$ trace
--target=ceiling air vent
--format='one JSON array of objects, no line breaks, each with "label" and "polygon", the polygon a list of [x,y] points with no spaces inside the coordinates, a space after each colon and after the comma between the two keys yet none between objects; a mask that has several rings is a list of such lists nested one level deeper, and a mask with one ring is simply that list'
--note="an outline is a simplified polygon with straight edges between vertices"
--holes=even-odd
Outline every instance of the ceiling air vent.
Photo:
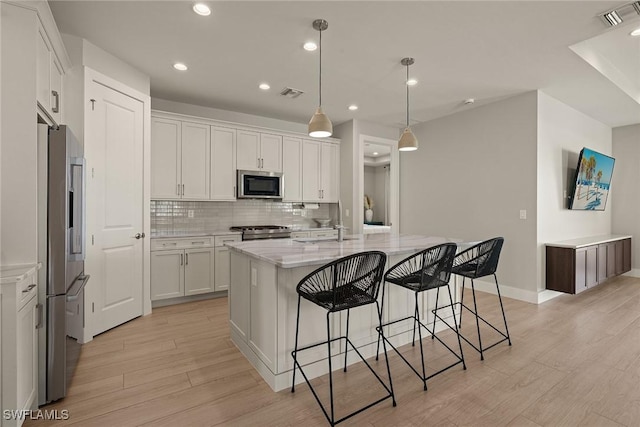
[{"label": "ceiling air vent", "polygon": [[298,97],[304,93],[303,91],[296,89],[288,87],[285,87],[280,93],[280,95],[293,99]]},{"label": "ceiling air vent", "polygon": [[633,18],[638,17],[635,15],[640,15],[640,1],[633,1],[635,2],[628,3],[600,14],[601,19],[609,26],[613,27],[618,25],[622,23],[624,19],[629,18]]}]

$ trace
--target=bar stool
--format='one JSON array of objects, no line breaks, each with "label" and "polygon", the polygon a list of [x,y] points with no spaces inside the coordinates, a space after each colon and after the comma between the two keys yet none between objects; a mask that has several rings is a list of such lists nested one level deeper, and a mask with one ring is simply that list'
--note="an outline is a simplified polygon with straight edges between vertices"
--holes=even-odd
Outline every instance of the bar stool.
[{"label": "bar stool", "polygon": [[[504,241],[503,237],[497,237],[479,243],[458,254],[455,258],[451,272],[455,274],[463,277],[462,292],[462,297],[460,302],[451,305],[461,305],[459,327],[462,328],[462,314],[463,308],[475,315],[478,339],[478,347],[462,335],[459,336],[481,354],[481,360],[484,360],[484,351],[489,349],[505,341],[511,346],[511,342],[504,310],[496,274],[499,258]],[[501,331],[478,314],[474,284],[474,280],[489,275],[493,275],[496,286],[497,293],[505,328],[505,332]],[[503,338],[492,344],[483,348],[481,337],[480,328],[480,320],[500,334]],[[464,287],[466,278],[471,279],[471,283],[474,306],[473,310],[464,304]],[[444,322],[449,328],[454,329],[436,313],[437,311],[448,306],[437,308],[433,310],[434,316],[434,325],[436,317]],[[458,331],[457,326],[454,330]]]},{"label": "bar stool", "polygon": [[[418,295],[422,292],[434,289],[438,290],[442,287],[447,287],[451,302],[451,291],[448,284],[452,265],[455,255],[457,246],[453,243],[446,243],[423,250],[408,257],[393,266],[385,273],[384,281],[404,288],[415,293],[415,309],[413,315],[382,324],[377,330],[379,334],[378,341],[378,351],[381,340],[388,343],[422,381],[424,386],[424,390],[427,390],[427,380],[461,363],[466,371],[466,367],[459,334],[458,339],[459,355],[421,321],[418,303]],[[421,353],[422,373],[418,372],[414,366],[408,361],[388,339],[383,332],[384,327],[408,320],[413,318],[413,341],[411,345],[415,345],[415,334],[417,326]],[[421,328],[423,328],[442,344],[456,357],[457,361],[442,369],[430,375],[426,376],[424,353]],[[383,285],[382,298],[383,304],[385,288]],[[455,314],[452,306],[452,314]]]},{"label": "bar stool", "polygon": [[[385,400],[390,397],[396,407],[388,360],[384,347],[387,372],[389,376],[389,386],[386,385],[380,377],[367,362],[359,351],[348,338],[350,309],[376,303],[379,321],[381,321],[380,310],[377,299],[381,280],[386,260],[386,254],[378,251],[368,251],[344,257],[318,268],[302,279],[297,285],[298,301],[295,343],[294,349],[291,353],[294,361],[293,378],[291,392],[295,392],[295,381],[296,367],[299,369],[328,421],[333,426]],[[347,356],[348,350],[347,343],[351,346],[384,388],[388,394],[377,400],[337,420],[335,419],[331,349],[331,342],[345,339],[345,355],[344,372],[347,372]],[[330,404],[330,415],[322,403],[297,359],[298,352],[326,344],[328,351]],[[298,349],[298,339],[300,316],[300,305],[302,297],[327,311],[327,340]],[[346,335],[331,339],[330,328],[330,313],[347,310],[346,329]]]}]

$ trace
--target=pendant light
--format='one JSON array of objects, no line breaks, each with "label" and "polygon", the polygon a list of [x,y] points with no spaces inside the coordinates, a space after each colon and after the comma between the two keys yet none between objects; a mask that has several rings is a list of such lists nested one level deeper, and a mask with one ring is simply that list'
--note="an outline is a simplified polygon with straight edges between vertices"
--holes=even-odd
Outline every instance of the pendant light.
[{"label": "pendant light", "polygon": [[407,83],[409,80],[409,66],[415,62],[414,58],[406,57],[401,60],[402,65],[406,66],[406,71],[407,77],[405,81],[406,89],[407,92],[406,97],[407,108],[406,113],[406,126],[402,134],[398,144],[398,149],[401,151],[413,151],[417,150],[418,146],[418,142],[415,136],[412,132],[409,126],[409,84]]},{"label": "pendant light", "polygon": [[328,137],[332,135],[333,130],[332,123],[322,109],[322,31],[325,31],[328,27],[328,22],[322,19],[313,20],[313,28],[320,32],[319,43],[319,105],[315,113],[310,120],[308,127],[308,134],[312,137]]}]

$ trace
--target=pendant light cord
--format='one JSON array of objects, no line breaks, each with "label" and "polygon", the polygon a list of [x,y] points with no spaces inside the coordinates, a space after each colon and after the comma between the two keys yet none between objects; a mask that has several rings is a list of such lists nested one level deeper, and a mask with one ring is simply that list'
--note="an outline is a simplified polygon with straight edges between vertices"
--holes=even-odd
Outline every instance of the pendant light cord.
[{"label": "pendant light cord", "polygon": [[322,29],[320,29],[319,32],[320,33],[319,40],[319,105],[321,108],[322,104]]},{"label": "pendant light cord", "polygon": [[408,83],[409,79],[409,65],[407,65],[406,68],[406,73],[407,77],[405,82],[407,94],[407,98],[406,102],[407,106],[406,115],[406,126],[408,129],[409,125],[409,87]]}]

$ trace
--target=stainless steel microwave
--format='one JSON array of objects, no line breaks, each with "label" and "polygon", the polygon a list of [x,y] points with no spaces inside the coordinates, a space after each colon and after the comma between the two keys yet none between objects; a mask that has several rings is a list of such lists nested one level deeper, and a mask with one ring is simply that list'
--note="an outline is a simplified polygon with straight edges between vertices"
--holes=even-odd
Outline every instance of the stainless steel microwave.
[{"label": "stainless steel microwave", "polygon": [[284,188],[284,178],[282,173],[274,172],[239,170],[237,172],[237,198],[260,199],[282,199]]}]

